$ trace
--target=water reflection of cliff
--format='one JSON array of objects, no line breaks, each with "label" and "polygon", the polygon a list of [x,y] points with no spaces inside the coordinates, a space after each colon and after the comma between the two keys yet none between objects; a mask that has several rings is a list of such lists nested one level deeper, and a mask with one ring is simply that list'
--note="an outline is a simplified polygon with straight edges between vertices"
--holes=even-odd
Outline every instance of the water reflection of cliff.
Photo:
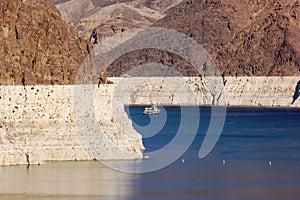
[{"label": "water reflection of cliff", "polygon": [[40,166],[30,166],[28,169],[26,166],[0,167],[0,196],[15,199],[77,199],[126,199],[132,192],[132,184],[136,176],[129,174],[121,173],[110,169],[97,162],[60,162],[56,163],[50,163]]}]

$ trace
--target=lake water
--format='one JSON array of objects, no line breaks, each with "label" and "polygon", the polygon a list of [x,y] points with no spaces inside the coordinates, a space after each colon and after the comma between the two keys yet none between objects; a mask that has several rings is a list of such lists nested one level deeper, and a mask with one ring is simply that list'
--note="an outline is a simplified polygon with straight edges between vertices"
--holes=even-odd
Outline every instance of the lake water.
[{"label": "lake water", "polygon": [[[22,166],[0,167],[0,199],[119,199],[233,199],[300,199],[300,110],[294,109],[233,108],[228,108],[224,127],[221,135],[217,143],[209,154],[204,159],[199,159],[198,154],[209,124],[211,112],[210,107],[201,107],[199,127],[196,137],[186,152],[171,164],[163,169],[149,173],[133,174],[117,171],[109,168],[99,162],[50,162],[40,166]],[[165,107],[164,112],[167,116],[166,122],[161,130],[157,135],[144,139],[144,144],[146,148],[145,155],[151,155],[151,152],[158,151],[173,140],[180,124],[181,111],[179,107]],[[147,137],[153,131],[153,127],[148,129],[137,128],[137,126],[146,126],[150,123],[150,119],[160,121],[163,115],[149,117],[142,114],[143,107],[131,107],[126,109],[130,116],[136,124],[136,128]],[[114,162],[121,166],[135,166],[141,163],[147,165],[164,157],[157,158],[153,157],[142,161],[122,161]],[[194,118],[195,107],[189,107],[187,111],[190,123],[198,123]],[[191,134],[186,127],[186,137]],[[176,147],[172,150],[176,151]]]}]

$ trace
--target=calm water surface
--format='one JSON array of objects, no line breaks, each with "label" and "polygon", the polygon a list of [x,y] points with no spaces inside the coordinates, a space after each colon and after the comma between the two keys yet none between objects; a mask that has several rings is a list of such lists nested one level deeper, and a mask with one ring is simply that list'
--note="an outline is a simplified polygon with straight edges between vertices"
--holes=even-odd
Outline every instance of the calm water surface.
[{"label": "calm water surface", "polygon": [[[143,174],[131,174],[115,171],[98,162],[52,162],[39,166],[22,166],[0,167],[0,199],[126,199],[130,200],[137,199],[300,199],[300,110],[280,109],[228,108],[224,129],[218,142],[210,154],[203,159],[198,159],[198,153],[209,124],[211,111],[209,107],[201,107],[200,114],[199,130],[190,148],[174,163],[159,171]],[[157,151],[167,144],[174,138],[180,123],[180,117],[181,111],[179,107],[166,107],[165,111],[168,117],[164,126],[160,132],[152,137],[144,139],[144,144],[146,148],[145,155],[153,151]],[[131,107],[126,109],[133,121],[137,124],[136,128],[140,131],[137,126],[147,126],[150,122],[150,117],[142,114],[143,107]],[[194,123],[193,119],[195,108],[189,107],[190,121]],[[118,161],[119,166],[135,163],[127,161]],[[139,162],[147,163],[159,158],[151,158]],[[141,134],[148,135],[147,129]],[[186,135],[190,134],[187,128]],[[148,129],[149,133],[153,129]]]}]

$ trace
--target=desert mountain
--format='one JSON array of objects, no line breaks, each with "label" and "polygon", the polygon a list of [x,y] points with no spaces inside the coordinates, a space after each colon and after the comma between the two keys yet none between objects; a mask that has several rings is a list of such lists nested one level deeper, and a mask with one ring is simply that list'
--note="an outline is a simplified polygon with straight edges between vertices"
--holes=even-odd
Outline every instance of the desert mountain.
[{"label": "desert mountain", "polygon": [[79,38],[71,26],[61,19],[61,15],[54,5],[41,0],[0,0],[0,26],[1,24],[0,33],[0,60],[1,64],[0,71],[0,84],[6,84],[10,85],[21,84],[25,85],[36,84],[69,84],[73,82],[77,71],[81,63],[86,56],[89,48],[88,44]]},{"label": "desert mountain", "polygon": [[[1,11],[0,24],[1,65],[0,72],[0,84],[66,84],[73,83],[78,67],[91,48],[83,39],[78,38],[78,35],[88,38],[92,30],[96,28],[100,37],[104,39],[113,37],[121,32],[152,25],[176,30],[191,37],[204,47],[210,54],[219,68],[221,73],[225,75],[299,75],[300,61],[300,4],[298,0],[190,0],[181,2],[181,0],[139,0],[135,1],[127,0],[49,0],[51,4],[41,0],[15,0],[9,1],[0,0]],[[118,76],[136,65],[154,62],[172,66],[179,70],[184,75],[197,75],[182,58],[171,53],[152,49],[145,49],[123,55],[111,65],[108,72],[110,76]],[[62,16],[71,26],[62,20]],[[51,3],[56,4],[59,11]],[[180,2],[178,6],[170,8]]]}]

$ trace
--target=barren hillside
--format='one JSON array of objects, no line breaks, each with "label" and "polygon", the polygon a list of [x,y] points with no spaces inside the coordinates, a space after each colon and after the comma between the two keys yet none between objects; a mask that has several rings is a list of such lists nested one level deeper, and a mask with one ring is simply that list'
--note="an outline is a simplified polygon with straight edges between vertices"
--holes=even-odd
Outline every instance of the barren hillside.
[{"label": "barren hillside", "polygon": [[[237,76],[242,75],[299,75],[300,63],[300,5],[299,0],[271,0],[267,1],[253,0],[190,0],[180,4],[168,15],[153,25],[179,31],[191,37],[203,45],[210,54],[219,68],[221,74]],[[183,69],[182,74],[187,75],[193,75],[186,71],[188,63],[184,62],[177,56],[165,52],[150,50],[142,50],[142,51],[130,53],[117,60],[111,67],[112,72],[111,75],[118,76],[121,72],[116,69],[122,67],[127,69],[136,65],[152,62],[157,62],[172,66],[178,69]]]},{"label": "barren hillside", "polygon": [[[156,1],[144,0],[133,1],[97,0],[50,0],[60,9],[61,15],[54,5],[41,0],[16,0],[8,1],[0,0],[1,12],[0,23],[2,27],[0,31],[0,37],[1,53],[0,84],[68,84],[73,83],[77,70],[91,48],[83,39],[78,38],[78,34],[88,38],[92,29],[97,28],[100,38],[104,39],[112,37],[120,32],[148,26],[158,26],[176,30],[190,36],[206,48],[220,69],[221,74],[234,76],[247,75],[299,75],[300,61],[300,5],[299,0],[271,0],[267,1],[253,0],[193,0],[185,1],[176,7],[169,10],[172,6],[177,5],[181,0]],[[184,75],[199,75],[183,59],[171,53],[152,49],[145,49],[124,55],[114,62],[109,68],[109,76],[117,76],[137,65],[154,62],[160,63],[174,67]],[[60,18],[62,17],[76,28],[78,32]]]},{"label": "barren hillside", "polygon": [[272,0],[268,1],[246,0],[200,0],[196,1],[190,1],[176,8],[174,12],[157,23],[156,25],[177,30],[190,36],[196,40],[205,47],[211,54],[222,71],[230,75],[292,75],[299,74],[300,62],[300,42],[299,38],[300,28],[300,4],[298,0]]}]

